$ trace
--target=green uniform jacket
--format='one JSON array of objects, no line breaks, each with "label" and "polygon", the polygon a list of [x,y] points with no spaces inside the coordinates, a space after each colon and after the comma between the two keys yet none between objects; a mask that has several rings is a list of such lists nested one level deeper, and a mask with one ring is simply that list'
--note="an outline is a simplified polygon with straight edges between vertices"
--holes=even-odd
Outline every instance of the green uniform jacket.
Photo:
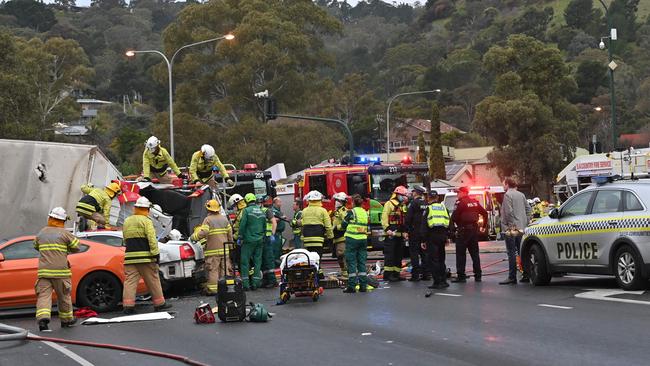
[{"label": "green uniform jacket", "polygon": [[202,151],[196,151],[192,156],[189,169],[190,177],[192,181],[200,180],[206,183],[212,176],[213,167],[217,167],[219,170],[221,175],[225,178],[229,177],[229,176],[224,166],[216,155],[210,160],[206,160],[203,156]]},{"label": "green uniform jacket", "polygon": [[273,214],[278,220],[276,228],[276,233],[280,233],[280,234],[284,232],[286,226],[285,221],[280,219],[283,217],[282,211],[274,206],[273,206],[272,210]]},{"label": "green uniform jacket", "polygon": [[243,211],[239,228],[239,237],[245,242],[253,242],[262,241],[265,236],[267,218],[265,213],[262,211],[261,207],[254,203],[250,203]]},{"label": "green uniform jacket", "polygon": [[149,149],[145,149],[143,153],[143,177],[150,177],[151,170],[158,174],[163,174],[168,167],[170,167],[176,175],[181,174],[180,170],[168,152],[165,148],[160,147],[158,153],[154,155]]},{"label": "green uniform jacket", "polygon": [[141,215],[132,215],[125,219],[123,226],[123,235],[126,248],[125,259],[124,264],[132,264],[156,262],[159,254],[158,244],[154,227],[152,221],[147,216]]}]

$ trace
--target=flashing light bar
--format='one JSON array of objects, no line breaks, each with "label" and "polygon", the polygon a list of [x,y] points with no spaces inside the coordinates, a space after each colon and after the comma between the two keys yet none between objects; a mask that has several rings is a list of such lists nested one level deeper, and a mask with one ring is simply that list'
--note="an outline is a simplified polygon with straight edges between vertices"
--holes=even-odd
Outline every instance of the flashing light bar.
[{"label": "flashing light bar", "polygon": [[376,164],[381,162],[381,161],[380,157],[372,157],[357,156],[355,159],[354,163],[359,164],[369,164],[373,163]]}]

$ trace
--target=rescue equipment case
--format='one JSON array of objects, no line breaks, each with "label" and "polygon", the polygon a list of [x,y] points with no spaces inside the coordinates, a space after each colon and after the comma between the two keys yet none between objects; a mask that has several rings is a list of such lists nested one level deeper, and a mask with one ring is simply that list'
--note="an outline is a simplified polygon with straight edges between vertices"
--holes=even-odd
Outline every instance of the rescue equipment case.
[{"label": "rescue equipment case", "polygon": [[[246,319],[246,296],[241,278],[235,277],[231,277],[227,275],[227,265],[224,265],[224,276],[218,282],[218,286],[216,299],[218,308],[217,315],[222,322],[240,322]],[[227,242],[224,244],[232,246],[235,243]],[[226,252],[224,249],[224,262],[226,262]]]}]

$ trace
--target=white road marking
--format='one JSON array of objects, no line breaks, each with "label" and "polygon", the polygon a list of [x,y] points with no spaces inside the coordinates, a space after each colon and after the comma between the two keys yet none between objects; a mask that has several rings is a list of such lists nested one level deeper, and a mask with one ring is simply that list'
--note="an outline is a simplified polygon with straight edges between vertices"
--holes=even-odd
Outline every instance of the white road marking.
[{"label": "white road marking", "polygon": [[538,304],[538,306],[543,307],[553,308],[560,309],[564,309],[566,310],[573,309],[573,307],[565,306],[556,305],[548,304]]},{"label": "white road marking", "polygon": [[[82,357],[68,349],[62,346],[52,342],[46,341],[39,341],[60,352],[73,360],[82,366],[95,366],[94,364],[88,361]],[[36,335],[30,333],[31,337]]]},{"label": "white road marking", "polygon": [[445,293],[436,293],[434,294],[440,296],[456,297],[460,297],[463,296],[459,294]]},{"label": "white road marking", "polygon": [[644,290],[636,291],[625,291],[618,289],[610,290],[612,289],[594,289],[586,292],[576,294],[575,297],[587,299],[609,301],[626,303],[635,304],[646,305],[650,305],[650,301],[633,300],[631,299],[615,298],[609,296],[624,294],[642,295],[646,292]]},{"label": "white road marking", "polygon": [[366,332],[361,334],[363,336],[369,336],[373,334],[370,332]]}]

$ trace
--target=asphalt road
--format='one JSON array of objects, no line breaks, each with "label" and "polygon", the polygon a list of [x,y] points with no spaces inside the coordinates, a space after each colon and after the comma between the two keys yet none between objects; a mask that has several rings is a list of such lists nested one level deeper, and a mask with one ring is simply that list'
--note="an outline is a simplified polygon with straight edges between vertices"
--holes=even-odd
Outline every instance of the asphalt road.
[{"label": "asphalt road", "polygon": [[[48,336],[133,346],[178,354],[212,365],[424,365],[648,365],[650,357],[648,338],[650,295],[643,292],[621,293],[611,278],[586,276],[555,278],[549,287],[532,287],[526,284],[498,286],[505,274],[485,276],[483,283],[454,284],[426,299],[426,283],[390,283],[370,293],[346,294],[337,289],[328,289],[317,304],[308,299],[292,300],[287,305],[276,306],[278,289],[249,292],[249,300],[266,304],[275,315],[270,322],[261,324],[251,323],[197,325],[192,321],[193,309],[203,300],[214,302],[209,298],[190,295],[171,300],[177,318],[170,320],[123,324],[80,326],[70,329],[59,329],[56,322]],[[0,365],[14,366],[25,365],[177,365],[181,363],[131,353],[74,346],[66,347],[84,360],[76,361],[41,342],[0,342]],[[35,331],[35,323],[32,317],[16,317],[0,321]],[[483,264],[498,262],[505,254],[482,254]],[[489,266],[484,272],[498,272],[506,268],[506,261]],[[144,313],[150,306],[143,306],[138,309]],[[448,265],[453,268],[453,258],[448,258]],[[119,316],[115,313],[101,315],[105,317]]]}]

